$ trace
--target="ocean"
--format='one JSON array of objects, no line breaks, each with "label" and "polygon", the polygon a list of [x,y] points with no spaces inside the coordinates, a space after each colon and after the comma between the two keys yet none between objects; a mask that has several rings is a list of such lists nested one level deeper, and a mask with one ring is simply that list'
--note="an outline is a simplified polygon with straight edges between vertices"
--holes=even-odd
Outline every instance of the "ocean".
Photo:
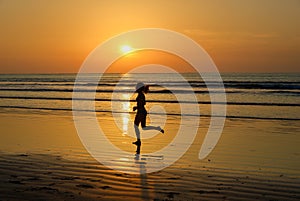
[{"label": "ocean", "polygon": [[[201,116],[210,116],[209,104],[219,104],[227,106],[227,118],[242,119],[300,120],[300,73],[289,74],[271,73],[229,73],[221,74],[226,92],[226,101],[210,103],[210,93],[219,94],[219,89],[217,85],[214,89],[214,79],[209,80],[211,87],[209,92],[205,83],[199,75],[190,73],[191,74],[182,74],[185,80],[180,79],[172,74],[104,74],[96,87],[96,95],[94,100],[83,99],[82,101],[95,101],[95,110],[97,113],[114,112],[133,112],[129,106],[120,108],[113,106],[116,105],[131,102],[130,106],[134,105],[135,97],[134,90],[137,80],[143,81],[150,86],[150,92],[146,95],[147,103],[147,107],[151,108],[154,105],[159,105],[164,108],[166,114],[176,116],[191,114],[183,114],[180,109],[179,105],[191,105],[191,107],[199,107]],[[16,74],[14,75],[0,75],[0,107],[8,109],[18,108],[30,111],[35,110],[41,110],[45,111],[58,110],[67,111],[72,110],[72,98],[75,78],[77,74]],[[95,87],[95,83],[89,83],[89,77],[100,76],[96,74],[86,74],[87,79],[76,83],[77,88],[82,90],[79,92],[83,94],[92,92]],[[184,95],[194,93],[198,103],[186,101],[177,102],[176,94]]]}]

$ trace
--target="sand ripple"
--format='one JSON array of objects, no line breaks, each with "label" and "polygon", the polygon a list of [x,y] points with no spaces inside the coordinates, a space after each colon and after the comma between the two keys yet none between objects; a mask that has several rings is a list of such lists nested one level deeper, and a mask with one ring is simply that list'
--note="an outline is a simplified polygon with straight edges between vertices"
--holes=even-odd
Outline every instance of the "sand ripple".
[{"label": "sand ripple", "polygon": [[261,175],[249,174],[246,172],[203,167],[198,169],[180,169],[171,167],[159,172],[141,175],[133,175],[121,173],[107,168],[88,157],[84,160],[71,160],[57,154],[18,154],[0,153],[0,200],[112,200],[210,200],[300,200],[300,182],[299,178],[291,178],[284,175],[273,176],[273,177]]}]

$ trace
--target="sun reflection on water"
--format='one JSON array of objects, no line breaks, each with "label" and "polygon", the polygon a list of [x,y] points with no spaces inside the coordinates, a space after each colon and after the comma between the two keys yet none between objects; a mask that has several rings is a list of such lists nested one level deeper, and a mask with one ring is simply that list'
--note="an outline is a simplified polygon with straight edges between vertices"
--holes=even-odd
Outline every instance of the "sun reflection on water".
[{"label": "sun reflection on water", "polygon": [[125,100],[129,100],[125,102],[122,102],[122,111],[121,115],[122,121],[122,126],[123,132],[122,134],[123,136],[128,134],[128,126],[130,118],[129,112],[130,110],[130,101],[129,103],[130,95],[128,94],[122,94],[122,99]]}]

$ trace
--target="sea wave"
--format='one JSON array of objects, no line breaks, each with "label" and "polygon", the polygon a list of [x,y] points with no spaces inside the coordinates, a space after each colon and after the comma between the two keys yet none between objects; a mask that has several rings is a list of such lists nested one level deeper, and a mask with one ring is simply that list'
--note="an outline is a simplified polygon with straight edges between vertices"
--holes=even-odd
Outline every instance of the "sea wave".
[{"label": "sea wave", "polygon": [[[89,93],[93,92],[100,93],[129,93],[131,94],[135,92],[134,90],[122,89],[115,89],[117,90],[109,89],[81,89],[79,88],[75,90],[72,88],[31,88],[25,87],[27,88],[0,88],[0,91],[8,91],[29,92],[78,92]],[[197,94],[220,93],[224,93],[224,92],[221,87],[217,89],[213,90],[201,89],[203,90],[193,90],[177,89],[171,90],[167,89],[157,90],[153,90],[149,91],[149,93],[156,94],[193,94],[191,93]],[[296,90],[274,90],[268,91],[264,90],[260,91],[254,90],[253,91],[249,90],[243,90],[239,89],[241,90],[232,90],[234,91],[226,90],[227,95],[228,94],[238,94],[236,93],[245,94],[252,94],[250,93],[259,94],[257,93],[266,94],[271,94],[269,93],[278,94],[292,95],[296,96],[300,95],[300,91],[298,89]]]},{"label": "sea wave", "polygon": [[[223,104],[230,105],[240,105],[259,106],[288,106],[299,107],[300,105],[300,104],[296,103],[280,103],[260,102],[220,102],[200,101],[187,101],[167,100],[150,100],[152,99],[146,101],[149,103],[162,103],[179,104],[177,103],[184,104],[214,104],[225,105]],[[107,102],[136,102],[136,100],[115,99],[99,98],[92,99],[86,98],[79,98],[59,97],[27,97],[7,96],[0,96],[0,99],[14,99],[35,100],[62,100],[69,101],[73,100],[80,101],[86,101]]]},{"label": "sea wave", "polygon": [[[188,85],[194,88],[207,88],[207,84],[211,88],[219,88],[223,84],[225,88],[232,89],[266,89],[289,90],[300,90],[300,82],[271,82],[273,81],[267,82],[251,82],[247,81],[243,82],[231,81],[224,81],[223,83],[210,81],[205,82],[201,81],[189,81]],[[33,82],[32,81],[20,80],[4,81],[0,79],[0,87],[3,87],[3,89],[8,86],[22,87],[26,86],[30,89],[30,86],[74,86],[74,80],[46,80],[40,81],[42,80],[37,80]],[[136,81],[128,80],[123,81],[119,83],[114,80],[106,80],[105,83],[101,82],[100,83],[78,82],[77,81],[76,86],[84,86],[89,87],[96,86],[100,87],[103,86],[107,86],[116,87],[114,86],[123,87],[130,87],[134,88]],[[168,87],[187,87],[187,82],[167,81],[169,82],[164,82],[148,83],[152,87],[159,87],[163,86]]]},{"label": "sea wave", "polygon": [[[288,121],[292,120],[299,121],[300,119],[300,118],[296,118],[276,117],[269,117],[255,116],[251,116],[231,115],[222,116],[218,115],[212,115],[204,114],[198,115],[192,114],[172,113],[166,113],[168,114],[162,113],[150,113],[148,114],[159,115],[177,116],[181,116],[200,117],[205,117],[209,118],[214,117],[224,118],[233,119],[247,119],[266,120],[277,120]],[[18,106],[0,106],[0,108],[11,109],[17,109],[36,110],[41,110],[60,111],[74,111],[73,109],[69,108],[58,108],[42,107],[38,107]],[[106,113],[112,113],[131,114],[135,114],[135,112],[114,111],[109,110],[77,110],[75,111],[83,112],[87,112]]]}]

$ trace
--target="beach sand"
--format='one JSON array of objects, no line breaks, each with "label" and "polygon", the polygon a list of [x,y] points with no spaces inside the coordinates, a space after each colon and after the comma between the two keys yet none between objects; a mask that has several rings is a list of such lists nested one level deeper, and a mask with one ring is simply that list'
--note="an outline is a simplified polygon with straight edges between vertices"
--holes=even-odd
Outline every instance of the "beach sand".
[{"label": "beach sand", "polygon": [[[300,200],[300,176],[299,121],[260,120],[250,119],[227,119],[223,133],[217,145],[211,154],[203,160],[198,160],[198,154],[209,123],[209,118],[201,118],[197,136],[191,147],[179,160],[169,167],[157,172],[139,175],[123,173],[109,168],[96,161],[84,148],[77,134],[71,112],[13,109],[1,109],[0,114],[1,129],[0,138],[0,200],[160,200]],[[146,168],[150,153],[164,146],[175,136],[179,121],[171,118],[165,126],[166,133],[144,141],[141,150],[141,159],[146,163],[140,163],[140,168]],[[110,115],[106,114],[99,114],[98,119],[107,126],[109,138],[115,145],[126,151],[131,155],[133,160],[135,156],[135,146],[130,143],[135,139],[124,135],[116,128]]]}]

